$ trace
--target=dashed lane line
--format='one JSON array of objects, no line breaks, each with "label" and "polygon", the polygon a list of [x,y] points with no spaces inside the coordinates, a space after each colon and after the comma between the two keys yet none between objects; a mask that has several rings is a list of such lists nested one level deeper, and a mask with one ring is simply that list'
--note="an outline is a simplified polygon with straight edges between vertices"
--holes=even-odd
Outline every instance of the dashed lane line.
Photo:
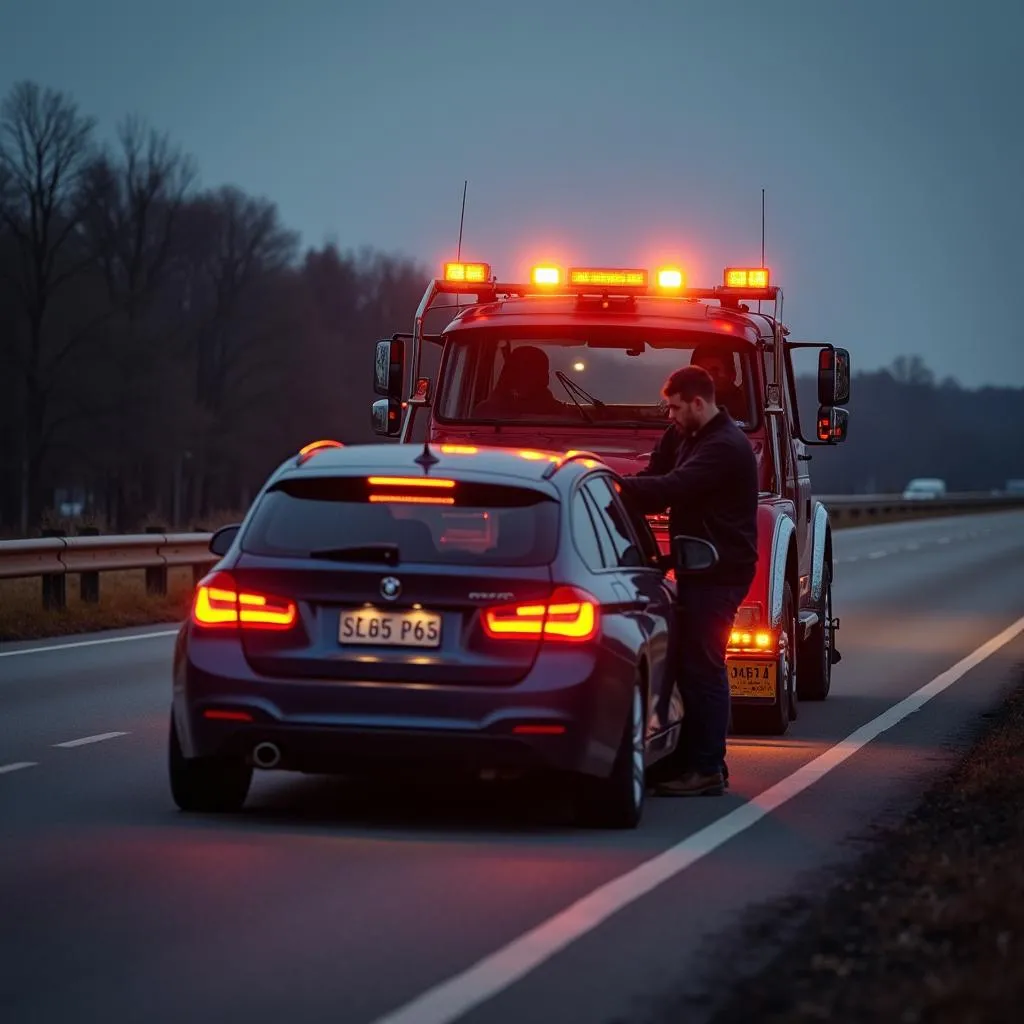
[{"label": "dashed lane line", "polygon": [[129,734],[127,732],[119,731],[93,735],[81,738],[54,744],[53,746],[59,748],[74,748],[100,742]]},{"label": "dashed lane line", "polygon": [[36,766],[37,762],[16,762],[4,765],[0,765],[0,775],[9,773],[31,767]]},{"label": "dashed lane line", "polygon": [[127,636],[99,638],[95,639],[43,646],[0,651],[0,658],[16,657],[27,655],[79,649],[94,646],[106,645],[173,636],[177,635],[179,629],[172,629]]}]

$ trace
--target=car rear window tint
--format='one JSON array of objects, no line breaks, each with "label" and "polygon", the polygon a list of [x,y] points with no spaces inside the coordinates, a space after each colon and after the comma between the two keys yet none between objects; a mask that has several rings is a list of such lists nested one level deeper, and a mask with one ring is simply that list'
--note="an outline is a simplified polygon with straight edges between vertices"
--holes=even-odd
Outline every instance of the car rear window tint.
[{"label": "car rear window tint", "polygon": [[524,487],[459,482],[449,495],[441,490],[411,487],[392,487],[385,490],[426,499],[446,498],[450,504],[397,501],[370,503],[371,489],[362,478],[319,477],[284,481],[260,500],[242,539],[242,549],[252,554],[301,558],[315,551],[375,544],[397,544],[403,563],[497,566],[535,566],[549,563],[555,556],[558,538],[558,503],[546,494]]}]

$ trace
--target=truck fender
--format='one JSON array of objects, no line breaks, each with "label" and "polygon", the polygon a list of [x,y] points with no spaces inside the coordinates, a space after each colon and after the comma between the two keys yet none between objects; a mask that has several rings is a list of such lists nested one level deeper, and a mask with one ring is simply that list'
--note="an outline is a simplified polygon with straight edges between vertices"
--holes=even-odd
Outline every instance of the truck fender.
[{"label": "truck fender", "polygon": [[[784,586],[787,579],[787,569],[791,551],[793,547],[796,530],[793,518],[783,514],[776,517],[772,538],[770,572],[768,583],[769,607],[769,624],[771,629],[778,629],[781,625],[783,606]],[[799,600],[798,588],[794,593],[794,602]]]},{"label": "truck fender", "polygon": [[810,574],[808,600],[812,608],[819,609],[824,597],[823,591],[826,568],[830,571],[832,567],[831,532],[828,510],[822,502],[815,501],[811,520],[812,536]]}]

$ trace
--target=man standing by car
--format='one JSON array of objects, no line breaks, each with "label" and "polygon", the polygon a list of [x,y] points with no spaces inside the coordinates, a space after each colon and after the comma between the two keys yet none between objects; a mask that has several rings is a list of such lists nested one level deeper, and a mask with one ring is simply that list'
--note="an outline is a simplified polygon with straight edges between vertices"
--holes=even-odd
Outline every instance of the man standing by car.
[{"label": "man standing by car", "polygon": [[757,528],[758,484],[756,459],[750,442],[725,409],[716,405],[714,381],[705,369],[691,365],[672,373],[663,389],[672,423],[651,455],[647,469],[622,480],[622,496],[639,511],[649,515],[669,509],[670,536],[684,534],[704,538],[716,547],[720,562],[711,570],[696,576],[676,578],[679,610],[675,662],[684,711],[680,744],[681,776],[658,788],[663,795],[720,795],[727,784],[726,741],[730,718],[730,696],[725,661],[726,649],[737,611],[754,578],[757,562]]}]

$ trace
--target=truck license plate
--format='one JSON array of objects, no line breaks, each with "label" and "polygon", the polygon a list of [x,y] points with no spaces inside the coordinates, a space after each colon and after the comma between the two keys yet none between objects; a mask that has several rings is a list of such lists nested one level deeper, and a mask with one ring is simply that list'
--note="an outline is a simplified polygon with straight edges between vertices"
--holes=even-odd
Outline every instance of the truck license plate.
[{"label": "truck license plate", "polygon": [[728,677],[731,697],[771,698],[775,696],[777,673],[777,661],[751,661],[733,660],[727,662]]}]

